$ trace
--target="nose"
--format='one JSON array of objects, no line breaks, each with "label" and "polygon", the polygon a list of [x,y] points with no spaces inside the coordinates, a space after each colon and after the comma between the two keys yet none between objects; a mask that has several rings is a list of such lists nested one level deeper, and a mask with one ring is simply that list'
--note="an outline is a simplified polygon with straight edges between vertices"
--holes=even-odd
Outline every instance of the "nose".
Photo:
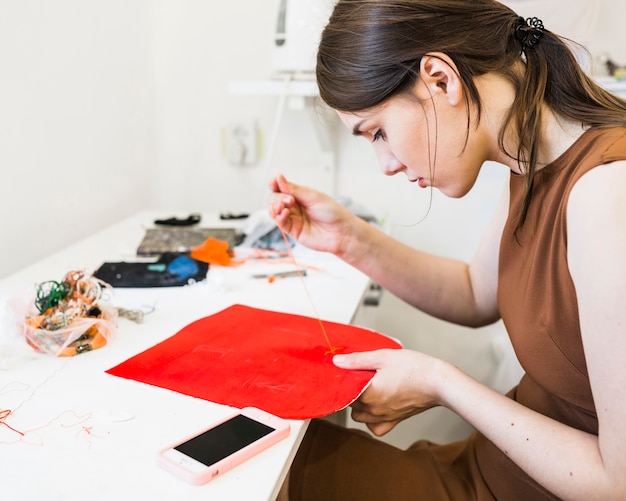
[{"label": "nose", "polygon": [[383,155],[379,155],[379,160],[383,173],[388,176],[392,176],[397,174],[406,170],[406,166],[391,154],[387,154]]},{"label": "nose", "polygon": [[386,176],[392,176],[407,169],[406,166],[396,158],[386,142],[379,141],[375,143],[373,146],[382,171]]}]

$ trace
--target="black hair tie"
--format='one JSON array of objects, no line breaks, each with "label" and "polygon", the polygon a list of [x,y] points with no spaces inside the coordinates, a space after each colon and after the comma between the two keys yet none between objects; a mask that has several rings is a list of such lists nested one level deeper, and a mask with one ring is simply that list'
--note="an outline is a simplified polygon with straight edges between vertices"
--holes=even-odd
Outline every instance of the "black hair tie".
[{"label": "black hair tie", "polygon": [[517,21],[515,31],[515,36],[520,42],[524,50],[534,47],[542,36],[544,31],[544,26],[542,21],[536,17],[530,17],[526,19],[520,16]]}]

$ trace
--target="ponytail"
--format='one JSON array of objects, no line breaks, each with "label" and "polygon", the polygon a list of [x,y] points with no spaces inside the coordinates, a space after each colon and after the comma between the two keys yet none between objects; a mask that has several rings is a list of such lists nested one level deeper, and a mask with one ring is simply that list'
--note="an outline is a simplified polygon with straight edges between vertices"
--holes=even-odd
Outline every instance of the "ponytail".
[{"label": "ponytail", "polygon": [[[525,62],[525,70],[520,80],[520,85],[507,120],[500,134],[500,145],[503,149],[504,135],[511,126],[519,137],[518,150],[514,156],[526,178],[526,188],[524,200],[517,220],[516,231],[520,228],[525,220],[532,197],[533,185],[537,164],[537,159],[541,139],[540,134],[542,122],[541,110],[544,103],[557,115],[587,127],[601,127],[626,126],[626,103],[601,87],[582,70],[574,54],[568,45],[575,43],[562,38],[544,29],[542,22],[536,18],[519,19],[515,33],[522,46],[522,57]],[[520,33],[527,35],[524,39]]]}]

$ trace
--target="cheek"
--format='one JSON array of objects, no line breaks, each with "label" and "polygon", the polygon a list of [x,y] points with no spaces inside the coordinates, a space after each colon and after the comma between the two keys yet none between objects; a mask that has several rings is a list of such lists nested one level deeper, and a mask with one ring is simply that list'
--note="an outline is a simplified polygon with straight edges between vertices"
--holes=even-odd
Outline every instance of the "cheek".
[{"label": "cheek", "polygon": [[422,124],[414,124],[408,125],[401,130],[397,131],[393,136],[390,135],[391,140],[390,145],[396,157],[403,163],[409,167],[416,167],[421,168],[429,163],[429,151],[434,151],[429,145],[428,129]]},{"label": "cheek", "polygon": [[424,170],[429,170],[430,163],[428,158],[429,150],[427,143],[419,140],[419,138],[411,137],[413,138],[408,138],[403,142],[398,144],[397,147],[393,148],[394,156],[399,163],[403,164],[406,168],[415,172],[424,174]]}]

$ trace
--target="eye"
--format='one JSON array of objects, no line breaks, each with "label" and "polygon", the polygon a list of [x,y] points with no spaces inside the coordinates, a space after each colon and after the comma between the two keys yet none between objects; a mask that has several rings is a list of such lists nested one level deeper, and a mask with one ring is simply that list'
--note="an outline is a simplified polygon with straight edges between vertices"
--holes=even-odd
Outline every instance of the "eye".
[{"label": "eye", "polygon": [[372,142],[376,142],[377,140],[381,139],[385,140],[385,136],[383,131],[382,129],[378,129],[373,135],[372,138]]}]

